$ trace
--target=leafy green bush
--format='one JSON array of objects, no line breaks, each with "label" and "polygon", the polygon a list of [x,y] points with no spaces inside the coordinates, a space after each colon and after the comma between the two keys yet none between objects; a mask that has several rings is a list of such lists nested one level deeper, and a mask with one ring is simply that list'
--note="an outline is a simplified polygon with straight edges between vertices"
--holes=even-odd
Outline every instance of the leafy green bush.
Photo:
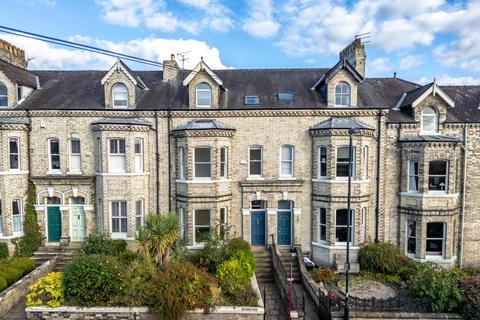
[{"label": "leafy green bush", "polygon": [[322,282],[326,283],[331,284],[335,283],[337,280],[334,270],[330,269],[317,269],[313,271],[312,272],[312,278],[317,282]]},{"label": "leafy green bush", "polygon": [[93,255],[97,254],[100,255],[104,255],[117,256],[125,252],[127,246],[127,242],[122,239],[111,239],[110,235],[106,233],[90,233],[83,245],[82,244],[81,253],[88,255]]},{"label": "leafy green bush", "polygon": [[480,276],[474,276],[470,277],[466,277],[459,280],[459,289],[464,299],[462,309],[461,307],[461,312],[465,319],[469,320],[480,319]]},{"label": "leafy green bush", "polygon": [[252,306],[250,307],[258,306],[258,298],[256,293],[250,285],[247,285],[244,290],[237,290],[233,292],[227,294],[227,293],[223,294],[223,301],[218,301],[222,305],[245,306]]},{"label": "leafy green bush", "polygon": [[462,299],[461,294],[457,286],[456,280],[452,274],[443,270],[433,263],[422,263],[417,269],[416,273],[411,280],[410,290],[413,295],[420,297],[427,297],[431,299],[432,308],[434,312],[449,312],[456,309],[459,305]]},{"label": "leafy green bush", "polygon": [[368,279],[376,280],[382,282],[397,284],[399,284],[401,280],[401,276],[394,274],[395,275],[366,272],[362,272],[361,275],[362,276]]},{"label": "leafy green bush", "polygon": [[362,247],[359,252],[358,260],[362,271],[374,272],[375,273],[394,274],[398,272],[401,266],[402,256],[398,249],[394,244],[388,243],[369,243]]},{"label": "leafy green bush", "polygon": [[37,219],[37,215],[36,211],[34,207],[36,199],[36,194],[35,185],[31,182],[29,182],[26,198],[25,209],[25,216],[24,220],[23,225],[24,236],[18,243],[17,249],[20,256],[28,257],[32,256],[34,252],[38,250],[42,243],[42,236],[40,232],[40,228]]},{"label": "leafy green bush", "polygon": [[222,288],[228,295],[238,290],[245,290],[246,286],[250,283],[250,279],[255,271],[256,264],[254,256],[251,251],[236,251],[230,258],[218,266],[216,274]]},{"label": "leafy green bush", "polygon": [[8,286],[7,282],[1,275],[0,277],[0,292],[7,288]]},{"label": "leafy green bush", "polygon": [[241,238],[232,238],[225,244],[224,249],[226,257],[230,257],[233,253],[239,250],[242,251],[251,251],[251,247],[249,243]]},{"label": "leafy green bush", "polygon": [[204,242],[204,246],[200,252],[198,256],[198,264],[202,267],[206,268],[210,273],[214,274],[217,270],[218,266],[224,262],[226,258],[223,239],[221,238],[216,230],[211,230],[206,238]]},{"label": "leafy green bush", "polygon": [[111,256],[99,255],[83,255],[76,258],[69,264],[65,267],[63,279],[66,299],[75,303],[83,304],[87,306],[96,305],[104,305],[109,303],[110,298],[120,293],[122,289],[122,280],[120,272],[122,268],[117,258]]},{"label": "leafy green bush", "polygon": [[189,262],[172,260],[164,264],[160,272],[156,272],[152,280],[147,285],[147,294],[148,298],[147,305],[163,319],[178,319],[182,317],[187,310],[192,310],[198,308],[208,309],[214,305],[219,294],[215,278],[202,269],[197,268]]},{"label": "leafy green bush", "polygon": [[16,257],[11,259],[0,262],[0,277],[6,280],[8,287],[14,283],[24,275],[33,270],[36,266],[34,261],[29,258],[22,258]]},{"label": "leafy green bush", "polygon": [[1,244],[0,242],[0,260],[7,259],[9,257],[8,248],[7,244],[2,242]]},{"label": "leafy green bush", "polygon": [[26,303],[27,307],[40,306],[46,306],[54,308],[60,307],[64,302],[64,290],[62,280],[62,272],[52,272],[47,275],[41,278],[33,285],[29,287],[30,293],[26,297]]}]

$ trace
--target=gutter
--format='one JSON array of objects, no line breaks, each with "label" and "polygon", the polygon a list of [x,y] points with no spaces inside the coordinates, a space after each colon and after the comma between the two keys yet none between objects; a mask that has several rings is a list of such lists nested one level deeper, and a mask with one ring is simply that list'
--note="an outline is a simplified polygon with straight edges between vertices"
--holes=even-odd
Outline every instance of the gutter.
[{"label": "gutter", "polygon": [[377,126],[378,130],[377,141],[377,152],[376,175],[376,197],[375,220],[375,242],[378,243],[379,241],[379,227],[380,207],[379,209],[380,203],[380,189],[381,159],[381,121],[382,115],[380,110],[378,116],[378,121]]},{"label": "gutter", "polygon": [[463,148],[464,152],[463,171],[463,180],[462,193],[461,216],[461,234],[460,238],[459,267],[461,268],[463,267],[464,249],[464,244],[463,246],[464,240],[465,218],[466,196],[467,171],[467,167],[468,145],[467,146],[468,141],[467,136],[468,130],[468,126],[465,122],[464,133],[464,143]]}]

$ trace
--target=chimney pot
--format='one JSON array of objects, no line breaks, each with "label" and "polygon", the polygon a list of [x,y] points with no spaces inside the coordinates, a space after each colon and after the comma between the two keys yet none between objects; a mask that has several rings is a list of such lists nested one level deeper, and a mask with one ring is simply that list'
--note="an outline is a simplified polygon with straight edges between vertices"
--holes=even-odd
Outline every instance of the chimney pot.
[{"label": "chimney pot", "polygon": [[171,53],[170,60],[164,60],[163,63],[163,80],[166,81],[175,81],[177,78],[179,72],[179,68],[177,63],[175,59],[175,55]]},{"label": "chimney pot", "polygon": [[171,57],[171,61],[175,61],[175,56],[172,52]]}]

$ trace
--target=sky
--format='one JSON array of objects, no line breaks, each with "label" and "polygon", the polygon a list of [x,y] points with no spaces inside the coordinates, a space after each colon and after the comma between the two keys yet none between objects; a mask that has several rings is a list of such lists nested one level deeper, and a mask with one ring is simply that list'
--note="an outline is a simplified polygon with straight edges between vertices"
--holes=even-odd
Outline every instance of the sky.
[{"label": "sky", "polygon": [[[391,77],[395,71],[398,77],[420,83],[427,83],[435,79],[441,84],[480,84],[480,0],[462,1],[432,0],[281,0],[81,0],[1,0],[0,25],[82,43],[157,61],[168,59],[170,54],[185,53],[184,68],[193,68],[202,57],[211,68],[299,68],[332,67],[338,60],[338,52],[350,42],[355,35],[369,32],[369,42],[365,43],[367,54],[367,77]],[[0,33],[0,37],[26,50],[30,69],[108,69],[114,62],[114,58],[87,52],[60,47],[30,39]],[[132,69],[155,70],[156,67],[127,62]]]}]

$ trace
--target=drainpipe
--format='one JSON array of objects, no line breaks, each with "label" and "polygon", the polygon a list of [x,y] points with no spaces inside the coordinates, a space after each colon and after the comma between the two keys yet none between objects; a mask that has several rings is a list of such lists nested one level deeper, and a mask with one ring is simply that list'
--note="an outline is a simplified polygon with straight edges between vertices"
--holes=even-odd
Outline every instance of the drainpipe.
[{"label": "drainpipe", "polygon": [[159,130],[158,115],[158,111],[155,111],[155,122],[156,126],[155,139],[156,150],[155,154],[156,164],[155,162],[156,174],[156,191],[155,189],[156,195],[156,213],[159,214],[160,212],[160,199],[159,195],[160,185],[159,162],[159,140],[158,136],[160,131]]},{"label": "drainpipe", "polygon": [[30,145],[31,141],[30,137],[32,128],[32,124],[31,115],[30,111],[27,109],[26,112],[28,121],[29,121],[28,127],[27,142],[27,153],[28,173],[28,179],[31,183],[31,157],[30,153],[31,147]]},{"label": "drainpipe", "polygon": [[[311,200],[311,208],[310,213],[311,219],[310,240],[310,252],[309,256],[311,259],[313,255],[311,242],[315,241],[314,240],[313,237],[314,229],[313,231],[314,221],[314,216],[313,211],[314,213],[313,188],[313,182],[312,180],[315,174],[314,171],[314,163],[313,159],[315,159],[314,154],[315,156],[314,139],[312,135],[312,132],[310,132],[311,140],[311,154],[312,160],[310,161],[311,163],[311,172],[310,176],[311,176],[310,182],[311,194],[312,195]],[[317,159],[317,163],[318,165],[320,159],[318,157]],[[321,169],[317,167],[317,173]],[[321,156],[318,152],[317,157]],[[327,158],[329,154],[327,149]]]},{"label": "drainpipe", "polygon": [[375,220],[375,242],[378,243],[379,241],[379,224],[380,208],[379,210],[380,202],[380,177],[381,171],[380,173],[381,167],[381,116],[382,118],[381,110],[379,110],[377,128],[378,128],[377,143],[377,152],[376,175],[376,197]]},{"label": "drainpipe", "polygon": [[[399,193],[402,192],[403,170],[403,157],[402,159],[403,153],[403,145],[402,145],[398,143],[399,146],[401,146],[398,158],[398,162],[400,165],[400,170],[398,179],[398,183]],[[397,211],[397,246],[400,246],[401,240],[401,216]],[[401,132],[401,124],[398,124],[397,135],[397,141],[399,141]],[[408,159],[407,161],[407,167],[408,165]],[[407,184],[408,184],[408,180],[407,179]],[[407,191],[408,189],[408,185],[407,186]],[[408,171],[408,166],[407,169]]]},{"label": "drainpipe", "polygon": [[462,194],[461,217],[461,230],[459,260],[459,265],[461,269],[463,266],[463,252],[464,248],[463,244],[464,240],[465,215],[466,198],[467,168],[468,142],[467,135],[468,131],[467,126],[468,126],[465,122],[464,133],[464,143],[463,147],[464,151],[463,172],[463,179]]},{"label": "drainpipe", "polygon": [[167,141],[168,153],[167,151],[168,157],[168,204],[169,212],[173,211],[172,210],[172,190],[171,161],[171,140],[170,136],[171,128],[171,109],[167,109]]}]

